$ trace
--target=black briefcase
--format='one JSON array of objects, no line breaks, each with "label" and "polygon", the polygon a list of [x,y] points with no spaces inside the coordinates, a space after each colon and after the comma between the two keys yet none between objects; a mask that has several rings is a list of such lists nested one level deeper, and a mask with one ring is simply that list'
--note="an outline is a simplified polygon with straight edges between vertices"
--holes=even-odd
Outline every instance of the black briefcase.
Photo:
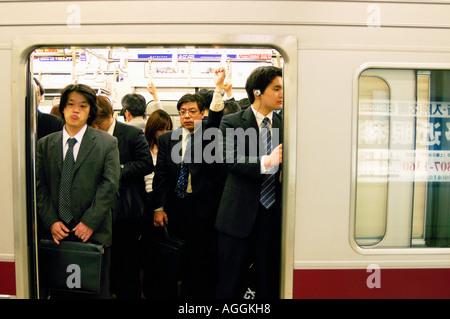
[{"label": "black briefcase", "polygon": [[169,281],[176,282],[180,281],[182,277],[184,258],[184,251],[185,241],[181,239],[170,237],[169,235],[167,226],[164,223],[163,233],[152,239],[152,257],[155,262],[158,269],[158,273],[165,279]]},{"label": "black briefcase", "polygon": [[39,253],[38,257],[39,263],[39,278],[41,287],[50,289],[65,290],[89,293],[99,293],[101,286],[101,280],[103,256],[103,245],[88,243],[65,241],[60,241],[59,245],[52,240],[42,239],[39,244]]}]

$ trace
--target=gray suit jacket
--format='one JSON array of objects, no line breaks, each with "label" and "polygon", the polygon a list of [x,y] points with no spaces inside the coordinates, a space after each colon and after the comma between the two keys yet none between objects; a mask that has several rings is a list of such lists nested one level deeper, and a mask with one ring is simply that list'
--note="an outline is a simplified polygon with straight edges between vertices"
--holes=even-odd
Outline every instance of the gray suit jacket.
[{"label": "gray suit jacket", "polygon": [[[120,177],[120,165],[117,139],[104,132],[88,127],[83,138],[75,164],[72,185],[72,212],[76,222],[81,221],[95,231],[89,240],[107,246],[111,245],[112,237],[111,233],[112,225],[112,216],[111,211],[116,203]],[[45,228],[49,229],[54,222],[59,221],[58,210],[60,179],[63,160],[62,151],[62,130],[45,137],[38,141],[37,149],[36,170],[37,181],[36,192],[38,213]]]}]

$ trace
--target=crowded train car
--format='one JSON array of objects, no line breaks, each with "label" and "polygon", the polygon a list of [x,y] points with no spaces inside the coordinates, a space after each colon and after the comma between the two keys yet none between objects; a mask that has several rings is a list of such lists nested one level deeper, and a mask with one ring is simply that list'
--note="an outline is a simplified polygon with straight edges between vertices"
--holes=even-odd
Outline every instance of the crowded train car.
[{"label": "crowded train car", "polygon": [[[450,67],[450,3],[444,0],[426,1],[405,0],[389,1],[217,1],[0,1],[0,64],[3,71],[0,93],[3,98],[0,126],[1,139],[0,228],[0,298],[37,299],[47,297],[40,285],[36,193],[37,112],[50,113],[61,101],[61,90],[71,84],[86,84],[110,101],[117,122],[126,122],[121,102],[126,93],[137,93],[145,97],[147,118],[158,106],[170,114],[174,129],[181,125],[176,102],[185,94],[215,87],[214,69],[222,68],[236,101],[247,98],[245,87],[248,76],[259,66],[274,66],[282,70],[282,108],[283,158],[281,176],[281,222],[279,288],[276,294],[280,299],[367,298],[449,298],[450,266]],[[242,298],[253,298],[259,291],[250,284]],[[157,92],[160,105],[152,93]]]}]

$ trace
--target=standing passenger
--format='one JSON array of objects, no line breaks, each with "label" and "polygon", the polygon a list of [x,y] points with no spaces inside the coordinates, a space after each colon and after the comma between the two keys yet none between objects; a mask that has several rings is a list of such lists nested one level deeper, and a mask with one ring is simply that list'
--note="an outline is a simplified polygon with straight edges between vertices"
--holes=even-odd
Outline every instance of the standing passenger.
[{"label": "standing passenger", "polygon": [[[141,266],[142,268],[141,279],[143,283],[142,293],[145,298],[150,297],[163,297],[156,295],[165,288],[159,287],[160,281],[152,275],[152,269],[154,269],[155,263],[153,256],[148,253],[151,244],[151,239],[153,235],[153,213],[151,216],[151,220],[145,221],[144,226],[145,227],[143,236],[141,238],[141,253],[143,254],[141,258],[142,261]],[[173,129],[173,124],[170,115],[165,111],[161,109],[157,109],[149,115],[144,132],[145,136],[147,140],[152,157],[154,166],[156,166],[157,160],[158,148],[157,143],[160,135]],[[147,194],[147,205],[153,212],[153,182],[154,172],[145,176],[145,186]]]},{"label": "standing passenger", "polygon": [[[172,120],[170,116],[166,111],[160,109],[152,112],[152,113],[148,118],[144,132],[152,157],[154,166],[156,166],[158,150],[158,139],[160,135],[167,132],[172,131],[173,127]],[[145,176],[145,181],[148,200],[151,201],[151,198],[153,191],[152,185],[153,183],[154,172],[150,174]]]},{"label": "standing passenger", "polygon": [[[157,89],[153,81],[151,81],[151,82],[147,88],[147,91],[152,95],[153,99],[153,105],[151,109],[147,109],[147,114],[151,114],[154,111],[159,109],[163,109],[162,103],[159,99],[157,92]],[[150,103],[150,102],[146,105],[148,106]]]},{"label": "standing passenger", "polygon": [[[61,240],[65,240],[100,243],[105,245],[101,292],[97,295],[93,295],[73,292],[51,292],[51,297],[82,298],[82,297],[109,298],[109,282],[110,248],[112,241],[112,219],[111,210],[117,201],[116,194],[119,186],[120,172],[119,156],[116,139],[103,132],[93,129],[88,126],[96,116],[97,111],[95,91],[83,84],[66,86],[61,95],[60,110],[65,120],[65,126],[61,131],[48,135],[40,140],[37,145],[37,157],[36,166],[37,184],[36,188],[37,200],[37,209],[48,236],[58,244]],[[70,185],[69,197],[63,197],[66,192],[60,190],[63,161],[74,161],[72,181]],[[67,215],[63,215],[65,208],[68,208]]]},{"label": "standing passenger", "polygon": [[[207,163],[202,156],[205,145],[203,134],[207,128],[218,128],[222,116],[223,102],[218,107],[213,103],[210,108],[207,123],[202,123],[205,110],[204,99],[198,94],[186,94],[178,101],[177,108],[181,116],[180,120],[182,127],[161,135],[158,139],[158,154],[153,185],[155,207],[154,218],[155,226],[160,227],[167,223],[170,234],[186,240],[186,260],[184,272],[182,278],[182,297],[189,298],[214,298],[216,274],[216,234],[214,228],[214,223],[219,197],[210,191],[214,189],[212,165]],[[215,79],[218,99],[222,101],[223,82],[225,77],[225,69],[217,69]],[[200,154],[201,160],[194,160]],[[179,156],[183,161],[173,158]]]},{"label": "standing passenger", "polygon": [[146,100],[142,95],[134,93],[129,93],[131,94],[127,94],[122,98],[121,103],[124,110],[124,114],[127,124],[135,126],[143,130],[145,129],[146,121],[144,118],[146,109]]},{"label": "standing passenger", "polygon": [[118,203],[113,212],[113,229],[114,243],[112,249],[112,264],[111,271],[112,291],[118,298],[139,299],[141,296],[139,262],[138,239],[140,235],[140,223],[148,212],[146,205],[146,197],[144,176],[152,172],[154,167],[148,146],[142,129],[116,121],[113,116],[112,105],[105,96],[98,96],[97,101],[99,109],[97,116],[93,122],[92,127],[102,130],[117,138],[120,156],[121,174]]},{"label": "standing passenger", "polygon": [[38,140],[43,137],[51,133],[56,132],[61,130],[64,124],[63,120],[55,115],[51,114],[44,113],[39,110],[39,105],[45,92],[45,91],[41,83],[35,78],[32,78],[37,86],[37,138]]},{"label": "standing passenger", "polygon": [[[252,106],[243,111],[223,117],[220,128],[223,133],[226,149],[224,153],[228,172],[217,216],[216,226],[218,230],[219,276],[217,291],[217,298],[242,298],[245,292],[244,284],[250,264],[254,263],[256,279],[256,298],[278,298],[279,280],[281,213],[280,204],[281,196],[280,171],[278,167],[281,163],[282,145],[277,143],[282,141],[281,117],[273,111],[282,109],[283,88],[281,68],[271,67],[258,67],[249,75],[245,87]],[[272,146],[266,151],[266,145]],[[260,145],[260,152],[255,150]]]}]

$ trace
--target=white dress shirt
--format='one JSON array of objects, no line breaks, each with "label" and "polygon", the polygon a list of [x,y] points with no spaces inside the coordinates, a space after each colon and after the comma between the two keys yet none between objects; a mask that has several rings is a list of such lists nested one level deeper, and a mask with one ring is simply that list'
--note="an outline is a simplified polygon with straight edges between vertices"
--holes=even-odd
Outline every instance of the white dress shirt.
[{"label": "white dress shirt", "polygon": [[[251,105],[251,109],[253,112],[256,119],[259,130],[259,133],[261,133],[261,128],[263,120],[267,117],[269,120],[269,129],[273,137],[272,131],[273,113],[273,111],[271,111],[265,116],[260,113]],[[267,155],[263,155],[261,158],[261,172],[262,174],[266,174],[276,166],[265,167],[264,165],[265,159]]]},{"label": "white dress shirt", "polygon": [[[85,125],[77,134],[73,136],[77,141],[74,146],[73,149],[74,160],[76,161],[80,146],[85,133],[87,129],[87,125]],[[67,132],[65,127],[64,125],[63,132],[62,140],[63,152],[63,160],[65,159],[65,155],[68,149],[68,139],[72,137]]]}]

